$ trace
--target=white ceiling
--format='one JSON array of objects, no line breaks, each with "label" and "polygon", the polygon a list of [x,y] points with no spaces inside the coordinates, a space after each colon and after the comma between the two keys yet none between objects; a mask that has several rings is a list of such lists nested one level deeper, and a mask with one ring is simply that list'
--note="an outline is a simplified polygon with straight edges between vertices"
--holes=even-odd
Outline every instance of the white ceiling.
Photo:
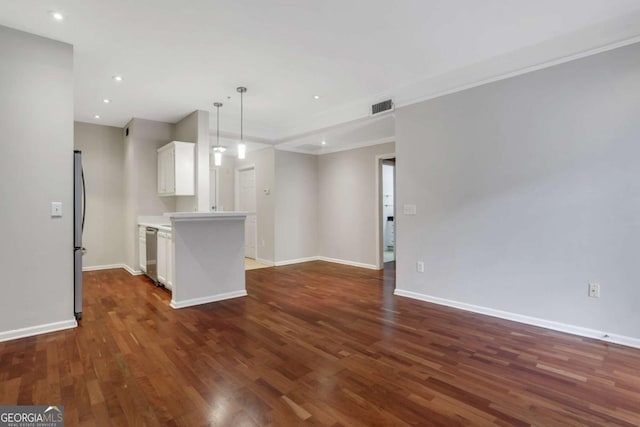
[{"label": "white ceiling", "polygon": [[[213,110],[212,102],[222,100],[221,127],[226,133],[239,131],[239,96],[234,89],[241,84],[249,88],[245,98],[245,134],[294,147],[294,135],[301,135],[299,145],[309,145],[307,132],[366,117],[369,104],[391,95],[399,106],[560,58],[640,35],[640,1],[634,0],[305,0],[101,0],[0,0],[0,24],[74,44],[75,54],[75,119],[122,127],[132,116],[174,123],[195,109]],[[47,12],[54,10],[64,13],[64,22],[54,22]],[[111,77],[116,74],[124,75],[124,81],[116,84]],[[113,101],[107,105],[101,101],[106,97]]]}]

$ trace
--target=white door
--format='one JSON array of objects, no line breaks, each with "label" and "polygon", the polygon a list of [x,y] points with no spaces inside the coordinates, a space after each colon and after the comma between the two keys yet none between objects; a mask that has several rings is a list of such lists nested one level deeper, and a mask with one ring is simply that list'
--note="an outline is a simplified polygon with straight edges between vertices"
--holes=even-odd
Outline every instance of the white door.
[{"label": "white door", "polygon": [[210,193],[210,211],[222,210],[218,204],[217,191],[217,169],[210,169],[210,187],[209,185]]},{"label": "white door", "polygon": [[[244,211],[256,212],[256,191],[255,168],[240,170],[238,173],[238,205],[237,210]],[[256,259],[257,255],[257,220],[256,215],[248,215],[245,224],[245,257]]]}]

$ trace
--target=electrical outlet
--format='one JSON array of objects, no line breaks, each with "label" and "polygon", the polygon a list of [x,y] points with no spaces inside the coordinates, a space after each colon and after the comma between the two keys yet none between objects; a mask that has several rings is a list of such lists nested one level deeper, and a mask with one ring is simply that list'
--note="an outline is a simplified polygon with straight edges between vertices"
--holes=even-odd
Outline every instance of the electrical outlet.
[{"label": "electrical outlet", "polygon": [[424,273],[424,262],[420,261],[419,260],[416,264],[416,268],[417,272],[422,273]]},{"label": "electrical outlet", "polygon": [[589,297],[595,298],[599,298],[600,296],[600,285],[596,283],[589,283],[588,288],[588,293]]},{"label": "electrical outlet", "polygon": [[404,204],[403,207],[403,213],[406,215],[416,215],[417,209],[416,210],[416,205],[412,204]]}]

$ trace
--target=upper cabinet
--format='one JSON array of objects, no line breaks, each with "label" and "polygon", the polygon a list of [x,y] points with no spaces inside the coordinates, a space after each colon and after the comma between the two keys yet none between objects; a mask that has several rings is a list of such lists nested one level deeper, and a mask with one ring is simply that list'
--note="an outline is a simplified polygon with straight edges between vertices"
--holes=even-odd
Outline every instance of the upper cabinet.
[{"label": "upper cabinet", "polygon": [[195,144],[187,142],[173,141],[158,149],[158,155],[157,159],[158,167],[158,179],[157,183],[159,196],[191,196],[195,195]]}]

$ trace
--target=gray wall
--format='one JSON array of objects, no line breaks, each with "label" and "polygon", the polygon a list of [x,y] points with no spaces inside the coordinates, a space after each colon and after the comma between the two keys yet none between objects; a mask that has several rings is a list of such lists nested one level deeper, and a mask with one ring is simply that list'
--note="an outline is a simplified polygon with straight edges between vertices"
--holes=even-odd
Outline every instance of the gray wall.
[{"label": "gray wall", "polygon": [[[417,204],[416,216],[399,215],[397,230],[397,289],[633,337],[640,338],[640,292],[637,257],[640,252],[640,100],[640,45],[638,44],[396,110],[398,208],[407,203]],[[587,282],[601,283],[601,299],[587,297]],[[425,261],[425,274],[416,273],[415,262]]]},{"label": "gray wall", "polygon": [[210,116],[208,111],[196,110],[197,118],[197,128],[198,136],[196,148],[196,180],[197,202],[197,210],[200,212],[208,212],[211,210],[209,185],[210,181],[210,133],[209,124]]},{"label": "gray wall", "polygon": [[[198,117],[197,111],[188,115],[180,121],[175,124],[173,140],[188,142],[197,143],[198,133]],[[176,211],[181,212],[192,212],[197,211],[197,196],[176,196]],[[196,191],[197,193],[197,179],[196,181]]]},{"label": "gray wall", "polygon": [[318,256],[318,156],[297,153],[275,150],[275,258],[275,262]]},{"label": "gray wall", "polygon": [[173,140],[195,143],[195,184],[196,196],[180,196],[176,197],[176,211],[183,212],[192,212],[197,211],[206,212],[210,212],[209,193],[209,112],[200,110],[196,110],[175,124]]},{"label": "gray wall", "polygon": [[[274,196],[275,190],[274,186],[275,182],[275,150],[272,146],[256,151],[248,152],[245,160],[236,160],[235,163],[236,170],[251,165],[255,165],[256,181],[256,196],[258,239],[257,243],[258,249],[258,258],[270,262],[274,261],[275,242],[274,229],[275,220],[274,216],[275,212],[275,205]],[[269,189],[271,194],[265,194],[265,189]]]},{"label": "gray wall", "polygon": [[83,246],[88,249],[83,259],[83,267],[89,267],[122,264],[124,260],[124,216],[125,210],[124,199],[124,145],[122,128],[75,122],[74,127],[74,145],[75,149],[81,150],[86,184],[86,204],[87,212],[83,237]]},{"label": "gray wall", "polygon": [[375,269],[379,248],[376,243],[376,212],[378,208],[376,201],[376,167],[376,155],[395,153],[395,143],[387,143],[318,156],[318,209],[319,254],[323,257],[362,264]]},{"label": "gray wall", "polygon": [[125,228],[124,233],[126,258],[125,262],[132,270],[138,270],[137,250],[138,244],[137,216],[153,216],[176,211],[176,197],[157,197],[157,149],[171,141],[174,134],[174,125],[166,123],[134,118],[125,128],[129,127],[129,136],[124,137],[125,151],[125,169],[124,173],[125,187]]},{"label": "gray wall", "polygon": [[[68,326],[73,322],[73,60],[73,46],[0,26],[0,125],[3,141],[0,145],[0,169],[4,181],[0,191],[2,234],[0,241],[0,268],[2,272],[0,307],[0,339],[9,331],[54,323],[63,322]],[[50,218],[50,204],[54,201],[63,203],[63,218]]]}]

